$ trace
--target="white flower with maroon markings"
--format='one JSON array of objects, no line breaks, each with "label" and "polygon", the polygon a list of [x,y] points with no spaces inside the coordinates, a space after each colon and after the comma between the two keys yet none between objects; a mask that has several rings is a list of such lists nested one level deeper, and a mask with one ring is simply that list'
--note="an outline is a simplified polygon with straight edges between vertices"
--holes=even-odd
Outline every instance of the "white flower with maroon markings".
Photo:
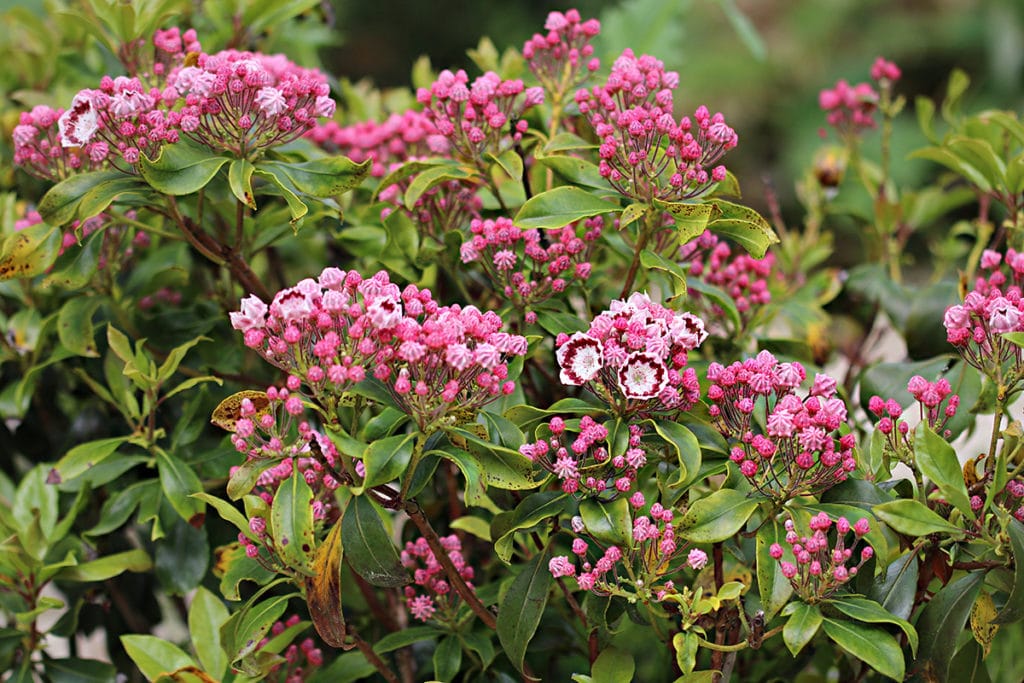
[{"label": "white flower with maroon markings", "polygon": [[604,365],[604,360],[601,343],[597,340],[581,332],[576,332],[556,351],[556,359],[561,369],[560,378],[563,384],[572,385],[582,385],[596,377]]},{"label": "white flower with maroon markings", "polygon": [[617,375],[619,387],[625,397],[632,399],[649,399],[656,398],[665,388],[669,384],[668,371],[662,360],[651,354],[644,352],[635,352],[628,356],[624,365],[619,368]]}]

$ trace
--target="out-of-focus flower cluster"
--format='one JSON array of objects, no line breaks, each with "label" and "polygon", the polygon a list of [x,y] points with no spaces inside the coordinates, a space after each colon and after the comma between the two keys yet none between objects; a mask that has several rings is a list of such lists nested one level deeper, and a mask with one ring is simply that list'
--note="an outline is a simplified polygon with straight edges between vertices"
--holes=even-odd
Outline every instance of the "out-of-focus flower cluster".
[{"label": "out-of-focus flower cluster", "polygon": [[1024,331],[1024,304],[1021,300],[1021,286],[1024,281],[1024,255],[1009,248],[1004,261],[1003,255],[992,250],[985,250],[981,260],[982,274],[977,278],[973,289],[967,293],[962,304],[952,306],[946,310],[943,321],[948,340],[966,362],[1003,386],[1012,394],[1019,386],[1024,370],[1022,347],[1003,337],[1005,333]]},{"label": "out-of-focus flower cluster", "polygon": [[[744,252],[737,253],[727,242],[721,240],[709,231],[705,231],[701,236],[683,245],[680,249],[679,261],[690,263],[690,275],[718,288],[732,299],[744,329],[755,317],[760,310],[772,300],[768,280],[775,264],[775,255],[769,251],[763,258],[757,259]],[[688,293],[690,299],[701,313],[703,319],[709,321],[710,333],[730,338],[743,330],[732,329],[731,321],[719,304],[694,289]]]},{"label": "out-of-focus flower cluster", "polygon": [[[836,130],[839,136],[846,140],[854,140],[862,131],[876,127],[874,115],[879,105],[880,98],[878,90],[871,84],[866,82],[850,85],[846,80],[840,79],[832,89],[823,89],[819,94],[819,106],[826,114],[827,124]],[[878,56],[871,69],[871,78],[887,94],[901,75],[900,69],[893,63]]]},{"label": "out-of-focus flower cluster", "polygon": [[531,70],[545,89],[560,96],[581,84],[588,74],[597,71],[601,62],[593,56],[594,48],[589,42],[600,33],[600,22],[596,19],[583,20],[576,9],[570,9],[564,13],[556,11],[549,13],[544,28],[548,32],[544,35],[537,33],[523,45],[522,54]]},{"label": "out-of-focus flower cluster", "polygon": [[[919,405],[919,420],[927,424],[932,431],[948,438],[949,434],[944,425],[955,415],[960,402],[959,396],[952,393],[952,388],[948,380],[941,378],[935,382],[929,382],[919,375],[915,375],[909,380],[907,388]],[[913,450],[909,438],[910,425],[903,419],[903,408],[894,398],[884,399],[876,395],[869,399],[868,410],[877,418],[876,429],[885,435],[889,449],[902,460],[909,461],[908,454]]]},{"label": "out-of-focus flower cluster", "polygon": [[508,376],[507,359],[527,353],[526,338],[501,331],[502,320],[495,312],[482,312],[472,306],[438,306],[428,290],[409,285],[403,290],[391,282],[385,270],[365,280],[358,272],[326,268],[317,280],[307,279],[276,294],[270,307],[253,295],[242,301],[241,309],[231,314],[232,325],[245,334],[245,343],[278,368],[290,373],[288,388],[295,392],[304,383],[316,398],[329,407],[335,405],[345,391],[370,375],[383,383],[401,409],[414,418],[423,430],[451,411],[473,411],[515,388]]},{"label": "out-of-focus flower cluster", "polygon": [[665,71],[663,62],[647,55],[637,57],[628,48],[615,62],[606,84],[577,92],[575,99],[582,113],[588,120],[601,142],[599,172],[623,195],[646,202],[656,199],[676,202],[699,196],[727,176],[725,166],[715,164],[729,150],[737,145],[738,137],[720,113],[712,115],[702,104],[693,116],[675,120],[673,112],[673,91],[679,84],[678,73]]},{"label": "out-of-focus flower cluster", "polygon": [[[634,424],[628,426],[628,438],[622,453],[612,453],[614,436],[610,440],[608,424],[616,425],[614,421],[606,424],[597,423],[589,416],[582,416],[575,425],[558,417],[552,418],[546,427],[551,436],[520,446],[520,452],[532,461],[540,464],[559,479],[562,490],[569,494],[593,495],[612,491],[625,495],[635,488],[638,470],[647,463],[647,453],[641,444],[642,428]],[[630,499],[634,507],[643,507],[644,495],[637,491]]]},{"label": "out-of-focus flower cluster", "polygon": [[[564,291],[573,281],[585,281],[591,274],[590,255],[604,225],[604,218],[599,216],[544,233],[548,246],[542,242],[541,232],[537,229],[521,230],[507,218],[473,220],[470,225],[470,237],[463,242],[460,252],[463,263],[480,263],[492,282],[496,291],[501,292],[522,311]],[[535,320],[535,314],[530,317],[530,321]]]},{"label": "out-of-focus flower cluster", "polygon": [[[783,502],[795,496],[819,493],[844,480],[856,467],[854,456],[855,437],[850,432],[836,438],[840,428],[847,421],[847,407],[843,400],[835,395],[836,381],[827,375],[818,373],[806,398],[797,395],[796,390],[806,378],[806,372],[799,363],[780,363],[769,351],[762,351],[755,357],[726,366],[713,361],[708,367],[710,414],[718,419],[722,433],[736,443],[731,450],[730,458],[758,491],[778,502]],[[757,425],[764,425],[764,433],[756,432]]]},{"label": "out-of-focus flower cluster", "polygon": [[[323,653],[312,638],[307,637],[297,644],[290,643],[281,655],[284,659],[283,663],[274,664],[269,670],[269,674],[265,680],[281,683],[304,683],[324,662]],[[299,625],[302,621],[298,615],[292,615],[286,620],[277,620],[271,627],[269,634],[262,638],[256,649],[261,650],[272,644],[276,638],[283,635],[287,637],[286,631]],[[273,648],[273,653],[278,654],[277,648]]]},{"label": "out-of-focus flower cluster", "polygon": [[[810,520],[811,536],[799,536],[791,519],[785,521],[785,541],[787,548],[776,542],[769,547],[770,556],[779,562],[781,571],[804,602],[813,603],[829,598],[858,573],[861,566],[873,557],[874,549],[865,543],[855,558],[854,550],[863,537],[871,531],[868,519],[862,518],[852,525],[844,516],[835,520],[835,542],[830,541],[829,532],[834,522],[826,513],[821,512]],[[847,538],[852,531],[852,541]],[[793,558],[794,562],[783,558]]]},{"label": "out-of-focus flower cluster", "polygon": [[[708,558],[706,553],[698,548],[690,548],[677,544],[673,522],[674,512],[657,502],[650,507],[649,514],[636,516],[633,521],[631,545],[626,550],[614,545],[604,548],[596,541],[589,543],[579,535],[573,540],[572,549],[575,559],[569,556],[555,556],[549,562],[549,571],[554,577],[575,576],[579,587],[603,596],[614,595],[659,600],[674,589],[674,582],[663,578],[676,574],[684,565],[698,571],[706,565]],[[582,518],[577,517],[572,520],[573,531],[580,535],[586,531]],[[581,563],[577,575],[576,559]]]},{"label": "out-of-focus flower cluster", "polygon": [[371,160],[371,177],[383,178],[393,164],[427,156],[431,153],[426,141],[429,136],[437,134],[437,130],[427,115],[420,111],[411,110],[401,113],[393,113],[384,122],[366,121],[343,126],[332,120],[314,126],[305,136],[327,151],[343,155],[358,163]]},{"label": "out-of-focus flower cluster", "polygon": [[[424,538],[419,538],[414,541],[407,542],[401,556],[402,565],[413,571],[413,585],[409,585],[404,588],[407,608],[412,616],[420,621],[428,621],[432,619],[445,623],[456,624],[458,610],[461,604],[458,594],[450,585],[446,574],[442,566]],[[444,537],[440,537],[440,542],[460,575],[471,591],[475,589],[472,583],[475,573],[473,567],[468,564],[463,556],[460,540],[455,534]]]},{"label": "out-of-focus flower cluster", "polygon": [[470,83],[465,71],[444,70],[430,88],[420,88],[417,93],[417,101],[424,106],[424,112],[439,132],[427,139],[432,151],[472,163],[482,161],[485,153],[499,154],[521,138],[529,126],[522,117],[525,111],[543,102],[544,96],[542,87],[526,88],[521,80],[504,80],[494,72],[487,72]]}]

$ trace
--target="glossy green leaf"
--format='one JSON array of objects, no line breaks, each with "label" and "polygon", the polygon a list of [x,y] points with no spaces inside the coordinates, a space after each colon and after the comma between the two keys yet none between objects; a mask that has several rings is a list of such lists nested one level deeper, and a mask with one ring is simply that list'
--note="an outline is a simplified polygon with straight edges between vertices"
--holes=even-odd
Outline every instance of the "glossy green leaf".
[{"label": "glossy green leaf", "polygon": [[682,673],[685,675],[691,674],[696,666],[696,657],[698,653],[700,645],[699,637],[697,633],[692,631],[678,632],[673,636],[672,645],[675,652],[675,657],[677,665]]},{"label": "glossy green leaf", "polygon": [[487,499],[485,478],[482,465],[474,455],[464,450],[451,447],[429,451],[426,455],[436,455],[452,462],[459,468],[465,480],[464,493],[464,499],[467,506],[485,506]]},{"label": "glossy green leaf", "polygon": [[449,635],[441,639],[434,651],[432,658],[435,678],[442,682],[454,681],[462,662],[462,648],[458,637],[454,635]]},{"label": "glossy green leaf", "polygon": [[656,199],[653,204],[657,209],[669,213],[675,219],[679,243],[686,243],[702,234],[709,227],[709,221],[713,219],[716,211],[714,203],[687,203],[665,202]]},{"label": "glossy green leaf", "polygon": [[507,656],[517,670],[522,671],[526,650],[539,624],[548,600],[549,592],[553,579],[548,567],[550,556],[550,549],[536,555],[524,565],[521,571],[512,582],[499,607],[497,619],[497,632],[499,640]]},{"label": "glossy green leaf", "polygon": [[920,423],[915,433],[915,446],[916,462],[922,473],[938,486],[945,499],[964,514],[969,520],[977,517],[971,507],[964,480],[964,476],[955,451],[952,446],[925,425]]},{"label": "glossy green leaf", "polygon": [[42,273],[53,264],[57,257],[63,235],[60,230],[45,223],[41,223],[21,230],[7,237],[0,252],[0,281],[16,278],[28,278]]},{"label": "glossy green leaf", "polygon": [[385,635],[374,644],[373,649],[380,655],[407,647],[415,643],[434,639],[445,632],[444,630],[433,626],[414,626]]},{"label": "glossy green leaf", "polygon": [[202,482],[191,466],[185,463],[179,458],[159,448],[157,452],[157,463],[162,489],[171,505],[183,520],[195,526],[201,526],[205,513],[205,502],[197,498],[191,497],[193,493],[201,492],[203,488]]},{"label": "glossy green leaf", "polygon": [[919,642],[917,631],[908,621],[892,614],[876,601],[861,597],[850,595],[845,595],[830,602],[832,606],[847,616],[859,622],[890,624],[898,626],[906,635],[907,641],[911,648],[912,653],[916,655]]},{"label": "glossy green leaf", "polygon": [[586,159],[566,154],[550,154],[537,152],[534,157],[539,164],[550,169],[563,179],[573,185],[602,190],[611,191],[612,187],[605,178],[600,175],[598,166]]},{"label": "glossy green leaf", "polygon": [[351,500],[342,518],[342,539],[346,558],[353,570],[373,585],[385,587],[394,587],[408,584],[411,579],[407,570],[403,567],[396,548],[386,530],[378,510],[366,496],[355,496]]},{"label": "glossy green leaf", "polygon": [[697,480],[702,460],[700,444],[693,432],[685,426],[677,422],[659,419],[652,422],[657,434],[670,448],[670,453],[674,455],[678,464],[677,474],[670,484],[674,488],[680,488],[684,489]]},{"label": "glossy green leaf", "polygon": [[588,533],[603,544],[616,545],[623,549],[629,547],[632,541],[632,520],[628,500],[624,497],[619,497],[609,502],[601,501],[589,498],[580,501],[579,512]]},{"label": "glossy green leaf", "polygon": [[718,287],[709,284],[701,278],[694,277],[687,280],[687,287],[689,291],[695,292],[711,301],[714,305],[720,308],[732,327],[737,330],[742,328],[742,321],[734,299],[723,290]]},{"label": "glossy green leaf", "polygon": [[523,160],[514,148],[510,148],[496,156],[488,152],[485,157],[496,164],[514,181],[521,181],[523,174]]},{"label": "glossy green leaf", "polygon": [[40,560],[45,552],[45,545],[56,526],[59,512],[59,493],[55,487],[47,483],[46,466],[38,465],[24,475],[18,485],[10,506],[11,516],[20,528],[14,530],[24,543],[29,542],[38,545],[39,554],[33,553]]},{"label": "glossy green leaf", "polygon": [[308,214],[309,209],[305,202],[299,197],[297,189],[286,175],[273,167],[265,167],[261,165],[254,170],[255,175],[269,182],[279,195],[284,198],[291,216],[291,223],[294,225]]},{"label": "glossy green leaf", "polygon": [[537,312],[537,323],[546,331],[553,335],[556,335],[563,332],[570,334],[580,331],[586,331],[589,326],[585,321],[581,320],[578,315],[553,311],[546,311],[542,310]]},{"label": "glossy green leaf", "polygon": [[533,477],[533,465],[531,461],[516,450],[484,440],[464,429],[452,429],[448,434],[450,439],[458,446],[472,453],[480,462],[486,485],[505,490],[526,490],[534,488],[537,484]]},{"label": "glossy green leaf", "polygon": [[1015,519],[1010,519],[1006,527],[1006,532],[1009,537],[1014,559],[1014,575],[1013,588],[1004,605],[993,621],[994,624],[1007,624],[1019,621],[1024,617],[1024,525]]},{"label": "glossy green leaf", "polygon": [[782,573],[780,563],[770,556],[771,544],[783,542],[785,535],[776,519],[765,522],[758,531],[755,543],[757,580],[760,598],[766,621],[770,621],[789,600],[793,593],[793,588],[790,582]]},{"label": "glossy green leaf", "polygon": [[984,578],[984,573],[974,571],[950,583],[937,592],[922,610],[916,624],[921,643],[916,663],[917,667],[939,683],[944,683],[950,680],[949,675],[950,664],[956,651],[955,644],[966,623]]},{"label": "glossy green leaf", "polygon": [[59,287],[72,290],[84,288],[91,280],[98,270],[101,248],[104,242],[104,232],[100,230],[86,238],[81,246],[71,247],[56,259],[51,270],[39,285],[44,288],[50,288]]},{"label": "glossy green leaf", "polygon": [[254,211],[257,207],[252,186],[252,176],[256,168],[248,159],[233,159],[228,168],[228,174],[229,186],[236,199]]},{"label": "glossy green leaf", "polygon": [[380,439],[371,443],[364,456],[365,473],[364,486],[368,488],[390,482],[403,476],[411,461],[417,436],[414,432]]},{"label": "glossy green leaf", "polygon": [[672,286],[673,297],[685,296],[687,289],[687,278],[686,271],[679,264],[669,260],[648,249],[643,249],[640,255],[641,266],[649,271],[653,270],[666,273]]},{"label": "glossy green leaf", "polygon": [[174,195],[185,195],[194,193],[206,186],[223,166],[231,160],[229,157],[216,154],[208,148],[182,141],[178,143],[163,146],[155,159],[150,159],[144,154],[137,165],[141,176],[155,189],[165,194]]},{"label": "glossy green leaf", "polygon": [[283,562],[288,566],[308,576],[312,574],[313,556],[315,544],[312,503],[313,494],[301,471],[295,469],[290,477],[281,483],[274,497],[271,509],[270,521],[276,549]]},{"label": "glossy green leaf", "polygon": [[621,210],[620,206],[579,188],[571,186],[561,186],[532,197],[523,205],[513,220],[516,225],[524,229],[535,228],[559,228],[578,220]]},{"label": "glossy green leaf", "polygon": [[210,557],[210,550],[206,527],[202,525],[198,528],[186,523],[170,511],[165,500],[161,512],[161,516],[164,534],[154,553],[154,565],[156,577],[165,592],[171,595],[183,596],[194,590],[204,578],[209,567]]},{"label": "glossy green leaf", "polygon": [[58,316],[57,327],[58,335],[64,347],[79,356],[92,357],[99,357],[94,338],[94,330],[92,319],[96,311],[103,302],[103,298],[95,297],[76,297],[68,301],[62,307]]},{"label": "glossy green leaf", "polygon": [[232,664],[237,668],[241,668],[244,673],[251,673],[251,667],[242,665],[242,661],[257,649],[261,640],[270,629],[274,622],[281,618],[288,607],[288,602],[295,594],[265,596],[268,591],[286,579],[281,578],[266,585],[250,598],[240,610],[233,614],[220,628],[221,641],[225,650],[232,659]]},{"label": "glossy green leaf", "polygon": [[258,586],[263,585],[276,578],[276,574],[265,568],[254,559],[247,557],[244,547],[236,541],[227,545],[217,548],[214,552],[212,571],[220,580],[219,589],[225,599],[233,601],[242,600],[241,587],[243,582],[250,581]]},{"label": "glossy green leaf", "polygon": [[876,517],[884,522],[897,532],[911,536],[925,536],[930,534],[939,533],[962,536],[964,532],[961,528],[951,524],[919,501],[912,499],[902,499],[874,506],[872,510]]},{"label": "glossy green leaf", "polygon": [[423,195],[430,190],[439,185],[452,181],[472,181],[478,176],[473,170],[454,162],[448,162],[443,164],[430,167],[417,174],[405,191],[403,198],[403,202],[407,210],[412,210]]},{"label": "glossy green leaf", "polygon": [[881,604],[886,610],[894,615],[905,619],[909,618],[915,604],[918,576],[918,564],[916,553],[909,552],[904,555],[892,561],[887,567],[884,573],[877,576],[870,589],[867,593],[867,597]]},{"label": "glossy green leaf", "polygon": [[565,512],[569,503],[568,495],[560,491],[544,491],[528,494],[512,511],[499,513],[491,523],[491,537],[495,543],[495,552],[502,561],[508,563],[512,558],[515,532],[530,529],[553,517],[557,517]]},{"label": "glossy green leaf", "polygon": [[985,653],[981,646],[974,640],[968,640],[960,649],[951,661],[948,679],[959,683],[992,683],[985,661]]},{"label": "glossy green leaf", "polygon": [[853,622],[836,620],[825,617],[823,627],[828,637],[858,659],[864,662],[879,673],[897,681],[903,681],[905,674],[905,666],[903,654],[895,638],[887,632],[877,628],[867,627]]},{"label": "glossy green leaf", "polygon": [[204,587],[200,586],[193,597],[188,613],[188,622],[190,637],[200,662],[206,672],[218,680],[223,679],[229,664],[228,657],[221,647],[220,636],[220,628],[230,615],[228,609],[220,599]]},{"label": "glossy green leaf", "polygon": [[621,683],[633,680],[636,666],[633,656],[625,651],[612,647],[606,647],[594,662],[592,666],[591,675],[593,683]]},{"label": "glossy green leaf", "polygon": [[783,637],[786,647],[795,658],[803,648],[817,633],[823,621],[823,617],[819,607],[799,601],[794,601],[792,610],[789,610],[789,618],[783,629]]},{"label": "glossy green leaf", "polygon": [[370,171],[371,161],[367,160],[359,164],[344,156],[333,156],[304,162],[292,163],[274,161],[259,163],[259,169],[272,169],[279,176],[283,174],[300,193],[320,198],[334,197],[356,187],[366,178]]},{"label": "glossy green leaf", "polygon": [[763,258],[769,247],[780,241],[768,221],[756,211],[747,207],[720,199],[714,199],[716,213],[707,225],[708,229],[737,243],[755,258]]},{"label": "glossy green leaf", "polygon": [[83,659],[75,657],[57,659],[46,659],[43,664],[48,683],[114,683],[117,679],[117,670],[115,666],[107,662],[90,659]]},{"label": "glossy green leaf", "polygon": [[62,569],[55,577],[59,580],[85,582],[102,581],[117,576],[126,571],[137,572],[147,572],[154,566],[147,552],[139,548],[110,555]]},{"label": "glossy green leaf", "polygon": [[195,667],[195,661],[174,644],[155,636],[130,634],[120,636],[121,642],[129,656],[146,678],[152,681],[158,678],[161,674],[170,673],[178,669],[186,667]]},{"label": "glossy green leaf", "polygon": [[737,490],[723,488],[693,503],[677,524],[677,532],[682,538],[697,543],[708,543],[724,541],[742,529],[751,515],[758,506],[758,501]]},{"label": "glossy green leaf", "polygon": [[[63,226],[76,219],[84,220],[101,212],[122,193],[133,187],[141,187],[138,180],[113,169],[75,174],[51,187],[39,202],[38,211],[46,223],[55,226]],[[85,197],[92,197],[91,206],[85,211],[81,205]],[[107,204],[101,206],[102,202],[97,202],[96,198],[103,198]]]},{"label": "glossy green leaf", "polygon": [[119,446],[128,441],[130,437],[125,436],[86,442],[74,447],[63,456],[50,471],[47,477],[47,482],[51,484],[58,484],[69,481],[85,473],[116,452]]}]

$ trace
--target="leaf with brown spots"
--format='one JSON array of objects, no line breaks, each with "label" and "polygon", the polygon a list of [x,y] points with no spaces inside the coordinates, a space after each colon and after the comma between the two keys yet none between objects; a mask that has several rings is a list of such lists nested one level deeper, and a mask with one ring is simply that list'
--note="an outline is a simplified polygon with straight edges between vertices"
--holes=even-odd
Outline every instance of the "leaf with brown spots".
[{"label": "leaf with brown spots", "polygon": [[225,398],[215,409],[211,417],[211,423],[230,432],[235,432],[238,420],[242,417],[241,412],[242,401],[247,398],[251,401],[256,409],[253,419],[257,419],[270,411],[269,405],[270,401],[265,392],[252,390],[243,390]]},{"label": "leaf with brown spots", "polygon": [[171,673],[159,676],[154,683],[217,683],[217,679],[195,666],[186,666]]},{"label": "leaf with brown spots", "polygon": [[11,235],[5,240],[0,257],[0,280],[33,277],[46,271],[56,260],[60,247],[62,238],[60,229],[41,222]]},{"label": "leaf with brown spots", "polygon": [[341,536],[341,523],[334,526],[322,544],[318,547],[313,563],[314,576],[305,579],[306,598],[310,616],[319,635],[329,646],[350,649],[352,645],[346,642],[347,633],[342,609],[341,576],[342,561],[344,552]]}]

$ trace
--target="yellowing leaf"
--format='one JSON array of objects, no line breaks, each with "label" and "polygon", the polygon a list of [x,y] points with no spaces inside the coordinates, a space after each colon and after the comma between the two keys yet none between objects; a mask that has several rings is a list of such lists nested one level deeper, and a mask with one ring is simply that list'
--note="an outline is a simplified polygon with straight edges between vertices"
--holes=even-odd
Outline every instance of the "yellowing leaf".
[{"label": "yellowing leaf", "polygon": [[242,417],[241,412],[242,401],[247,398],[251,401],[257,410],[253,417],[257,419],[263,415],[269,413],[269,398],[265,392],[252,390],[245,390],[236,393],[224,399],[214,410],[211,419],[211,423],[229,432],[235,432],[238,420]]},{"label": "yellowing leaf", "polygon": [[970,614],[970,621],[971,629],[975,639],[981,647],[983,652],[983,659],[987,657],[991,649],[992,642],[999,629],[999,625],[992,623],[996,616],[997,612],[991,595],[982,589],[973,605]]},{"label": "yellowing leaf", "polygon": [[320,637],[330,646],[348,649],[352,646],[346,643],[346,628],[342,611],[341,580],[341,566],[343,555],[341,536],[341,524],[337,523],[317,550],[313,563],[313,576],[306,579],[305,583],[307,604],[312,621]]}]

